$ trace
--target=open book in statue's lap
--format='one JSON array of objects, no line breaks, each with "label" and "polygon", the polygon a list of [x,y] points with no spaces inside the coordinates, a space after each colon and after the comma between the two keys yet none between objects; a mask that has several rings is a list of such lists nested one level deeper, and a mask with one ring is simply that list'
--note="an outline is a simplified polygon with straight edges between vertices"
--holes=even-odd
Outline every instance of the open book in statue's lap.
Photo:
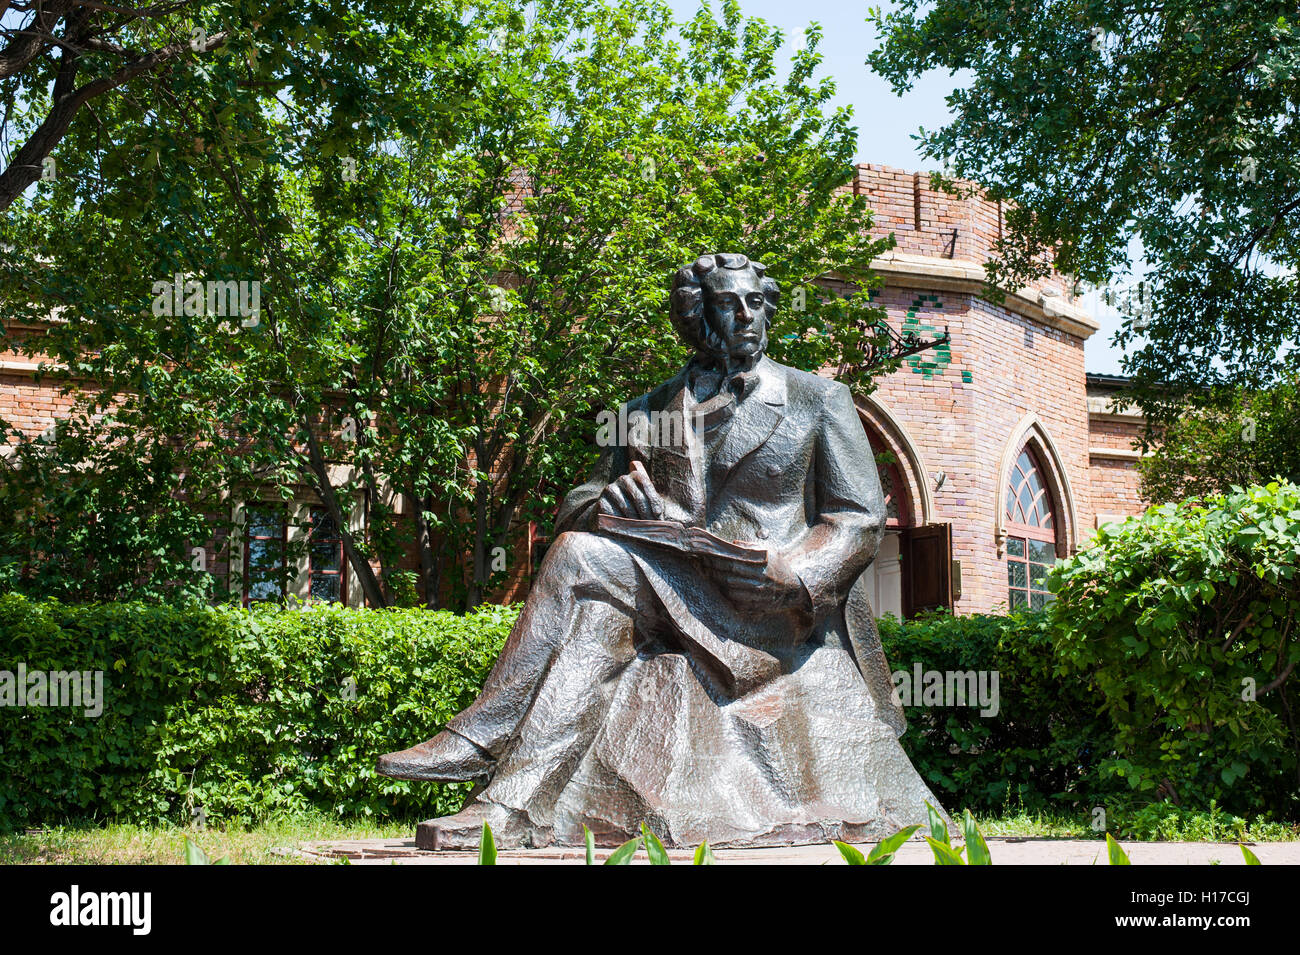
[{"label": "open book in statue's lap", "polygon": [[676,377],[626,406],[590,480],[566,496],[551,545],[516,625],[479,698],[429,742],[381,758],[379,772],[400,778],[479,781],[483,784],[460,814],[421,824],[416,841],[424,848],[474,847],[486,818],[501,845],[581,844],[585,824],[604,845],[631,838],[644,820],[669,844],[757,845],[877,837],[923,821],[930,794],[897,744],[903,725],[860,576],[875,554],[885,523],[882,493],[871,451],[846,386],[774,363],[763,354],[778,293],[762,267],[739,255],[703,256],[674,277],[673,323],[698,353]]}]

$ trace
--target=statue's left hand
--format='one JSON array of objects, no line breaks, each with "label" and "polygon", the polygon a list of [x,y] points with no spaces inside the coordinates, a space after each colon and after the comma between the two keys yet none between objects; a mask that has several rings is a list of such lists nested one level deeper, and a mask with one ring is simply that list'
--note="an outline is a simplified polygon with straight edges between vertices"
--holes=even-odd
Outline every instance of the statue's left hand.
[{"label": "statue's left hand", "polygon": [[780,554],[769,551],[767,563],[762,567],[719,558],[706,560],[710,575],[715,580],[731,602],[741,609],[756,611],[769,611],[801,607],[806,610],[812,610],[811,598],[802,581]]}]

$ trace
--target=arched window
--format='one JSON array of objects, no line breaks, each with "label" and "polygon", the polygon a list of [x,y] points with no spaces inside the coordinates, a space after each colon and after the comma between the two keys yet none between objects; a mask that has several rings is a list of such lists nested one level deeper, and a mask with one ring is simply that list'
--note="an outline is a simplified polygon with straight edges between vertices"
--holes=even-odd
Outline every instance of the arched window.
[{"label": "arched window", "polygon": [[1008,604],[1011,610],[1026,606],[1038,610],[1054,598],[1047,589],[1047,570],[1055,562],[1058,522],[1051,492],[1044,478],[1044,471],[1034,450],[1027,444],[1022,449],[1011,469],[1005,493],[1005,504]]}]

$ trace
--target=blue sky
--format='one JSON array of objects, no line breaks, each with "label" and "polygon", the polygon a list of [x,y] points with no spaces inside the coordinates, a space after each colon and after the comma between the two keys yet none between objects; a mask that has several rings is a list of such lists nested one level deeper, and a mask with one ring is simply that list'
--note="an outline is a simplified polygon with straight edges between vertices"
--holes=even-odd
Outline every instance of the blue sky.
[{"label": "blue sky", "polygon": [[[858,0],[741,0],[741,9],[746,15],[759,17],[780,28],[787,36],[787,54],[793,50],[792,40],[811,22],[818,22],[824,30],[820,50],[823,54],[822,73],[835,79],[837,87],[836,105],[851,105],[859,132],[857,160],[916,170],[934,168],[934,163],[923,160],[912,137],[920,127],[934,130],[946,124],[949,114],[944,97],[964,79],[937,72],[921,78],[908,93],[900,97],[865,65],[866,54],[877,45],[875,30],[866,23],[867,2]],[[1102,326],[1085,344],[1085,362],[1089,372],[1118,374],[1121,352],[1109,342],[1120,321],[1116,312],[1102,304],[1094,292],[1081,301]],[[700,6],[699,0],[668,0],[680,20],[691,17]],[[893,4],[873,0],[874,5],[889,7]],[[716,12],[721,3],[712,3]]]}]

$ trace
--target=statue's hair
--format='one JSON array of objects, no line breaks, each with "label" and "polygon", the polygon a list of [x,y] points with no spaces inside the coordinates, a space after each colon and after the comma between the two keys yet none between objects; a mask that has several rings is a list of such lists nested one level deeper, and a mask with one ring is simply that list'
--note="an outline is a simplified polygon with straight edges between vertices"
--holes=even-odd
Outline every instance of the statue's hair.
[{"label": "statue's hair", "polygon": [[704,314],[702,281],[704,276],[718,268],[737,270],[751,268],[759,277],[766,302],[763,318],[769,328],[780,299],[778,283],[766,276],[765,266],[737,253],[703,254],[692,263],[679,269],[674,275],[670,297],[670,317],[676,331],[686,343],[697,350],[715,354],[724,350],[723,345],[709,326]]}]

